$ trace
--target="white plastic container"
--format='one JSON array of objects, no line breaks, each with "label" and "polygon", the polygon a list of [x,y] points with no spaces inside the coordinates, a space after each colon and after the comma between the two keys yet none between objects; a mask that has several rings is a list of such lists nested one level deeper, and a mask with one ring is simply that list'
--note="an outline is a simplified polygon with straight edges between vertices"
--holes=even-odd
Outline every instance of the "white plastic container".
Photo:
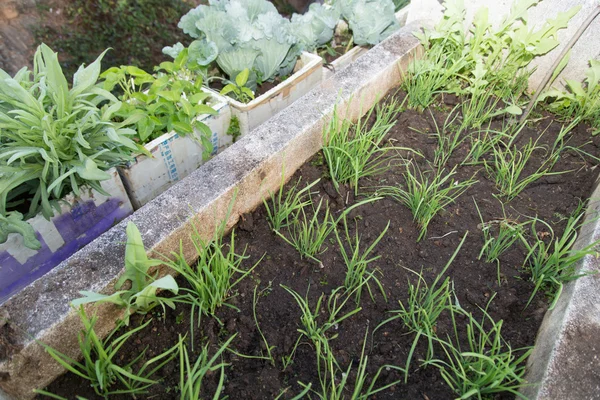
[{"label": "white plastic container", "polygon": [[321,57],[307,52],[303,52],[294,69],[294,73],[287,79],[275,87],[246,104],[240,102],[226,96],[232,108],[232,116],[237,118],[239,122],[240,134],[244,135],[267,120],[272,116],[281,111],[308,92],[322,81],[323,70]]},{"label": "white plastic container", "polygon": [[72,193],[59,202],[61,214],[57,214],[48,221],[40,214],[26,221],[33,227],[42,246],[40,250],[33,250],[24,246],[22,236],[14,233],[9,235],[8,240],[0,246],[0,303],[16,292],[43,275],[133,212],[132,206],[116,169],[112,168],[108,172],[112,179],[100,182],[102,187],[110,196],[106,196],[90,188],[82,187],[80,197],[75,197]]},{"label": "white plastic container", "polygon": [[[163,135],[144,146],[154,156],[139,155],[125,166],[118,169],[135,210],[139,208],[162,193],[176,182],[184,178],[206,161],[203,157],[203,146],[196,140],[188,136],[182,137],[174,131]],[[217,111],[216,115],[205,114],[198,116],[197,120],[207,125],[212,133],[211,140],[213,148],[211,156],[229,146],[233,141],[233,137],[227,134],[231,118],[231,109],[226,99],[210,90],[212,98],[211,107]]]}]

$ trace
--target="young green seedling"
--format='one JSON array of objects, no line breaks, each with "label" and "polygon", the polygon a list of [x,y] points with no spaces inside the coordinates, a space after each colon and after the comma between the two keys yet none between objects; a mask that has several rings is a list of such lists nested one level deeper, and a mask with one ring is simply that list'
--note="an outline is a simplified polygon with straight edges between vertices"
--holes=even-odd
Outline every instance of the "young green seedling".
[{"label": "young green seedling", "polygon": [[395,186],[383,186],[377,189],[377,194],[392,197],[406,206],[410,209],[415,220],[421,229],[417,240],[419,241],[426,236],[428,226],[436,214],[454,202],[462,194],[478,181],[471,179],[461,182],[451,179],[456,172],[456,166],[448,173],[444,170],[437,172],[433,172],[433,179],[429,180],[427,172],[422,172],[417,164],[410,162],[407,166],[404,175],[406,188]]},{"label": "young green seedling", "polygon": [[[340,120],[339,114],[336,109],[329,124],[323,131],[323,153],[328,166],[330,175],[336,188],[341,184],[349,183],[357,196],[359,180],[363,178],[381,174],[389,169],[393,160],[388,154],[392,151],[411,149],[382,145],[386,135],[393,126],[401,105],[395,101],[384,105],[377,104],[370,109],[367,114],[355,124],[346,119]],[[369,121],[374,113],[376,119],[371,126]]]},{"label": "young green seedling", "polygon": [[[435,341],[441,345],[445,355],[444,359],[438,358],[425,361],[423,366],[433,366],[439,369],[441,376],[451,389],[462,399],[476,398],[480,400],[488,398],[497,394],[509,393],[522,399],[526,399],[518,390],[527,385],[524,378],[525,370],[525,361],[532,351],[532,347],[513,350],[501,335],[503,321],[495,322],[489,314],[486,309],[481,309],[483,317],[480,322],[457,305],[450,308],[455,336],[453,340],[448,334],[447,341],[433,336]],[[468,349],[462,349],[456,319],[455,312],[467,317],[468,321],[466,326]]]},{"label": "young green seedling", "polygon": [[[387,303],[387,297],[379,279],[376,275],[377,270],[368,270],[368,265],[382,256],[377,256],[369,258],[374,249],[384,236],[389,228],[389,221],[385,228],[381,233],[373,242],[373,243],[362,252],[360,248],[361,241],[357,229],[353,240],[349,232],[346,216],[342,220],[344,231],[345,240],[350,250],[347,251],[338,229],[334,229],[339,248],[347,268],[344,284],[346,291],[351,292],[365,285],[373,302],[374,298],[369,282],[371,279],[376,284]],[[358,289],[356,292],[356,303],[360,305],[360,299],[362,290]]]},{"label": "young green seedling", "polygon": [[391,312],[393,316],[378,324],[373,333],[389,322],[400,319],[408,329],[415,337],[408,355],[405,367],[405,384],[407,381],[413,354],[421,337],[425,337],[428,341],[427,360],[431,360],[434,355],[434,340],[437,320],[442,313],[452,307],[452,301],[451,296],[452,292],[450,278],[448,277],[441,281],[443,276],[460,250],[468,234],[467,232],[445,266],[435,279],[431,285],[427,284],[422,274],[411,270],[418,277],[416,285],[409,281],[408,286],[409,297],[406,306],[402,301],[398,301],[400,308]]},{"label": "young green seedling", "polygon": [[[600,239],[580,249],[573,248],[578,236],[578,231],[583,225],[582,219],[584,215],[583,208],[585,204],[581,203],[577,209],[569,216],[562,237],[556,237],[552,228],[549,224],[537,218],[533,218],[532,229],[532,242],[523,238],[522,242],[528,251],[524,267],[531,275],[530,279],[536,285],[528,301],[527,306],[529,305],[538,291],[543,290],[551,300],[550,310],[554,308],[562,292],[563,284],[594,272],[577,272],[578,262],[588,255],[598,255],[598,247]],[[537,224],[542,224],[542,230],[538,230]],[[549,235],[548,243],[542,238]]]}]

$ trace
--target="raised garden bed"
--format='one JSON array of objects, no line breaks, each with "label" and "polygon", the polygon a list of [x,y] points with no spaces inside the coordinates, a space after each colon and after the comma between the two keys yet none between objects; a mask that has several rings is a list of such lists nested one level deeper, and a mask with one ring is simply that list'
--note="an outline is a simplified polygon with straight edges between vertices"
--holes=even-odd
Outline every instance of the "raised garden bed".
[{"label": "raised garden bed", "polygon": [[[415,336],[398,320],[383,325],[371,336],[376,327],[399,309],[398,300],[407,305],[407,280],[416,285],[418,272],[430,286],[452,256],[466,233],[467,237],[445,274],[453,281],[454,302],[481,321],[483,308],[495,322],[503,319],[502,336],[513,350],[533,345],[537,330],[551,300],[540,291],[529,301],[535,286],[523,267],[527,253],[518,242],[501,256],[499,274],[496,264],[478,260],[484,241],[481,222],[498,221],[506,217],[515,222],[523,222],[534,216],[548,223],[557,239],[562,236],[567,217],[591,194],[597,174],[590,156],[599,157],[600,139],[590,136],[585,125],[579,125],[555,165],[551,172],[570,171],[557,175],[545,176],[531,184],[503,208],[497,198],[500,193],[481,165],[460,165],[470,150],[470,141],[463,142],[448,160],[446,168],[458,167],[453,178],[459,181],[476,180],[457,200],[434,218],[422,240],[417,241],[421,232],[408,208],[388,197],[356,208],[347,215],[350,238],[358,231],[364,249],[376,240],[390,222],[387,232],[375,247],[372,256],[380,256],[369,267],[380,271],[379,279],[387,296],[387,302],[372,284],[374,302],[364,290],[360,302],[362,310],[331,328],[327,335],[334,355],[344,372],[352,362],[350,380],[353,384],[367,328],[368,377],[373,377],[381,366],[389,364],[404,367]],[[274,358],[274,365],[263,359],[250,359],[228,352],[223,352],[223,360],[231,365],[225,369],[224,394],[232,398],[274,398],[290,387],[282,398],[291,398],[303,389],[297,382],[312,383],[315,390],[320,389],[314,348],[306,337],[302,338],[290,365],[284,369],[281,358],[290,355],[302,327],[299,306],[284,285],[307,297],[312,311],[321,293],[327,296],[344,282],[346,269],[335,235],[329,235],[323,246],[324,252],[315,256],[319,261],[301,258],[297,251],[271,230],[264,206],[244,216],[235,231],[237,252],[247,246],[243,269],[259,263],[251,274],[237,285],[230,301],[239,311],[224,307],[218,309],[214,318],[204,316],[200,327],[194,333],[196,354],[205,343],[213,350],[237,332],[230,348],[243,355],[258,357],[267,355],[267,348],[253,318],[253,291],[257,288],[256,318]],[[433,162],[436,145],[430,134],[443,124],[457,98],[447,97],[445,101],[421,114],[414,111],[405,111],[397,116],[385,143],[421,151],[423,158],[402,149],[401,155],[427,170],[426,160]],[[132,318],[133,328],[153,317],[149,326],[130,340],[117,357],[124,362],[134,359],[147,346],[146,359],[155,356],[176,343],[179,335],[189,334],[190,309],[179,305],[177,310]],[[418,368],[427,353],[426,340],[420,340],[414,351],[407,384],[400,382],[377,394],[376,398],[438,399],[455,397],[434,367]],[[321,200],[330,207],[333,216],[337,217],[362,198],[345,184],[336,192],[321,152],[293,176],[286,189],[301,179],[298,188],[321,178],[313,188],[315,206]],[[542,119],[522,130],[516,143],[520,148],[532,140],[540,146],[552,146],[560,130],[560,124],[552,122],[550,115],[542,114]],[[179,367],[176,359],[160,371],[161,383],[151,387],[149,397],[162,400],[178,397]],[[66,374],[50,386],[48,391],[72,398],[75,394],[95,399],[88,383]],[[383,175],[360,181],[361,194],[376,186],[403,184],[406,167],[399,164]],[[445,311],[434,326],[438,337],[453,336],[452,320]],[[539,223],[536,231],[525,231],[526,240],[551,241],[550,231]],[[204,396],[211,397],[218,385],[220,373],[214,372],[203,380]],[[382,386],[403,378],[403,373],[384,368],[377,384]],[[535,151],[525,170],[525,175],[535,172],[545,158],[544,151]],[[462,348],[467,348],[464,329],[467,318],[460,314],[456,319]],[[355,305],[352,297],[342,313],[351,311]],[[328,317],[325,305],[319,312],[321,322]],[[437,343],[434,356],[446,359]],[[494,398],[513,398],[514,394],[504,393]],[[386,100],[403,99],[401,92]],[[186,287],[184,280],[178,277],[180,287]],[[283,227],[282,234],[289,238],[289,231]]]}]

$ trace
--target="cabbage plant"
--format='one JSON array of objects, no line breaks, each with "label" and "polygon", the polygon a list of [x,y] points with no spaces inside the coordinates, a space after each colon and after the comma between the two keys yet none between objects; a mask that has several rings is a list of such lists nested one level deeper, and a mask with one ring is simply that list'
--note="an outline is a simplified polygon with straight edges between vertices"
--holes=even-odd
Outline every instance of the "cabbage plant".
[{"label": "cabbage plant", "polygon": [[323,5],[318,3],[314,3],[309,6],[309,10],[304,15],[296,14],[292,15],[291,22],[292,30],[297,37],[299,43],[305,51],[315,51],[317,48],[327,44],[332,40],[334,34],[334,30],[340,19],[341,15],[341,11],[339,7],[328,5]]},{"label": "cabbage plant", "polygon": [[33,71],[23,68],[13,78],[0,68],[0,243],[6,241],[9,233],[21,233],[28,248],[39,249],[40,245],[31,227],[23,221],[41,212],[48,220],[58,208],[58,200],[70,193],[79,195],[81,186],[86,185],[104,194],[99,182],[111,178],[106,170],[131,158],[131,153],[139,150],[139,146],[129,138],[136,132],[126,127],[133,121],[127,120],[117,124],[110,121],[122,104],[110,93],[97,85],[103,54],[87,67],[81,66],[75,74],[71,89],[63,73],[56,54],[47,46],[43,44],[35,52]]},{"label": "cabbage plant", "polygon": [[246,69],[251,72],[248,84],[251,88],[265,81],[272,81],[277,77],[286,75],[291,72],[302,49],[297,45],[298,39],[292,32],[290,21],[280,16],[273,4],[265,0],[212,0],[208,6],[200,5],[183,16],[178,25],[184,32],[201,41],[200,45],[206,47],[215,46],[218,51],[216,61],[221,70],[233,81],[238,74]]},{"label": "cabbage plant", "polygon": [[336,0],[334,4],[339,8],[343,17],[348,23],[349,28],[352,32],[353,36],[353,40],[355,44],[361,46],[377,44],[389,36],[400,27],[399,23],[396,19],[395,14],[395,6],[393,0]]}]

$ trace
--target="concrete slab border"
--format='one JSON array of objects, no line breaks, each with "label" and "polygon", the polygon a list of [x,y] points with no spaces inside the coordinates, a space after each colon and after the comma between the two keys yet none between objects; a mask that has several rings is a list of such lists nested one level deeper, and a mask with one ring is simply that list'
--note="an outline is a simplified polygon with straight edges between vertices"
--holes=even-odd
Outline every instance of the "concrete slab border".
[{"label": "concrete slab border", "polygon": [[[33,389],[44,387],[64,371],[36,341],[41,341],[72,357],[78,357],[77,335],[81,327],[76,313],[69,309],[69,303],[82,289],[110,294],[124,264],[125,227],[130,220],[137,225],[147,248],[162,254],[177,250],[182,241],[186,259],[195,260],[195,253],[189,243],[189,235],[195,225],[205,238],[212,236],[216,222],[225,218],[228,205],[236,192],[237,198],[227,226],[234,226],[240,215],[252,210],[261,203],[265,195],[279,186],[284,165],[286,180],[308,159],[321,148],[323,126],[327,123],[335,108],[346,111],[349,118],[356,119],[401,80],[401,71],[413,57],[421,54],[421,48],[417,39],[411,34],[422,26],[417,22],[406,26],[286,109],[272,118],[128,218],[0,306],[0,316],[9,323],[0,323],[0,397],[31,398]],[[96,309],[99,319],[97,330],[100,335],[108,334],[121,314],[121,310],[105,305]]]}]

